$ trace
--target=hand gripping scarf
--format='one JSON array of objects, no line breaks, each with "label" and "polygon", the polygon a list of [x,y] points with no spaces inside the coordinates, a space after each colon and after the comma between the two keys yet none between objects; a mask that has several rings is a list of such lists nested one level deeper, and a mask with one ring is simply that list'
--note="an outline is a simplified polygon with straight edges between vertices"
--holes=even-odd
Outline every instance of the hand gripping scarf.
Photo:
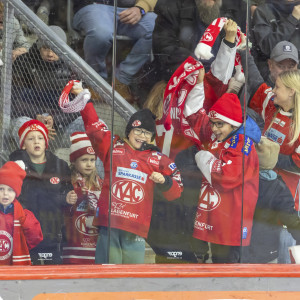
[{"label": "hand gripping scarf", "polygon": [[72,80],[67,83],[67,84],[63,90],[59,99],[59,106],[64,113],[72,113],[79,112],[84,109],[84,108],[91,97],[91,95],[88,89],[84,89],[81,93],[76,96],[74,100],[70,102],[69,95],[69,94],[73,87],[74,89],[78,88],[82,88],[82,85],[80,81],[76,80]]},{"label": "hand gripping scarf", "polygon": [[[207,60],[213,57],[213,54],[211,53],[211,49],[215,42],[218,36],[225,24],[228,18],[221,17],[216,19],[208,26],[200,40],[194,52],[198,59],[203,59]],[[235,59],[235,68],[236,72],[234,76],[237,81],[241,82],[245,82],[244,73],[241,64],[241,60],[240,55],[241,54],[237,53]],[[241,37],[242,33],[240,27],[238,27],[237,32],[236,43],[237,47],[240,47],[242,41]]]},{"label": "hand gripping scarf", "polygon": [[193,88],[197,81],[199,70],[203,68],[203,65],[198,61],[191,57],[188,57],[179,67],[174,73],[170,79],[165,90],[164,96],[163,107],[163,114],[162,119],[164,126],[167,131],[171,129],[172,122],[171,113],[171,109],[179,109],[180,113],[180,122],[181,130],[185,136],[193,141],[196,145],[200,146],[201,142],[196,134],[189,125],[184,116],[183,111],[185,106],[185,102],[189,93]]}]

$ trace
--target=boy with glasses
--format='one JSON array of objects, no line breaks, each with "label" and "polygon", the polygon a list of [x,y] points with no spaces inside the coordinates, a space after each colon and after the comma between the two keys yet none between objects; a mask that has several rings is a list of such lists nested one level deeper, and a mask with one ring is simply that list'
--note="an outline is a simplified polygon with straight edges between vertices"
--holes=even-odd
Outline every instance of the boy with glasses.
[{"label": "boy with glasses", "polygon": [[[158,185],[166,199],[170,201],[180,197],[183,188],[179,171],[173,161],[158,151],[157,147],[153,145],[155,134],[155,117],[149,109],[142,109],[132,115],[125,129],[125,138],[121,139],[116,135],[111,146],[111,133],[104,123],[100,121],[92,103],[90,102],[73,111],[80,110],[85,126],[87,134],[98,157],[103,161],[105,172],[104,183],[93,224],[100,227],[99,235],[96,248],[96,263],[130,264],[135,263],[144,263],[145,249],[145,240],[148,234],[152,213],[154,184]],[[73,87],[71,92],[77,95],[73,102],[78,101],[86,102],[90,96],[87,90]],[[112,170],[110,164],[110,157],[112,149]],[[109,248],[109,257],[106,255]],[[111,196],[111,206],[109,201]]]},{"label": "boy with glasses", "polygon": [[211,243],[212,261],[216,263],[236,263],[240,261],[241,246],[249,245],[251,237],[251,232],[254,212],[258,194],[259,164],[254,144],[259,142],[261,133],[257,125],[249,116],[246,120],[246,125],[244,129],[242,110],[238,97],[234,94],[226,93],[216,101],[207,114],[202,105],[204,101],[203,84],[204,70],[199,72],[198,83],[188,96],[185,106],[184,114],[193,130],[198,133],[202,144],[201,150],[196,153],[195,158],[198,167],[203,175],[202,183],[199,195],[196,217],[195,217],[193,238]]}]

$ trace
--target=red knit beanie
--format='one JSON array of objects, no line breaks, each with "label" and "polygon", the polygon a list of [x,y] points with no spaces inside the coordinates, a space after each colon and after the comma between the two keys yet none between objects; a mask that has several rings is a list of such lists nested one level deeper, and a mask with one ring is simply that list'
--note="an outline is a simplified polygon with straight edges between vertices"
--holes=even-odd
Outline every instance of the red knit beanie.
[{"label": "red knit beanie", "polygon": [[224,93],[216,102],[210,109],[208,114],[209,118],[213,118],[221,120],[232,125],[236,127],[239,127],[243,122],[242,110],[241,107],[239,99],[236,94],[230,93]]},{"label": "red knit beanie", "polygon": [[24,141],[28,133],[32,131],[37,131],[41,132],[44,137],[46,144],[46,148],[48,148],[48,141],[49,143],[48,134],[48,130],[45,125],[41,122],[37,120],[33,119],[26,122],[21,126],[18,132],[20,146],[21,150],[24,143]]},{"label": "red knit beanie", "polygon": [[6,163],[0,169],[0,184],[3,184],[8,186],[12,188],[16,193],[17,198],[20,194],[24,178],[25,178],[26,174],[25,169],[25,165],[23,161],[19,161],[13,162],[14,161],[10,161]]},{"label": "red knit beanie", "polygon": [[71,143],[70,150],[70,162],[74,162],[76,159],[85,154],[88,154],[95,155],[95,152],[88,137],[85,132],[75,132],[71,135],[70,139],[72,144]]}]

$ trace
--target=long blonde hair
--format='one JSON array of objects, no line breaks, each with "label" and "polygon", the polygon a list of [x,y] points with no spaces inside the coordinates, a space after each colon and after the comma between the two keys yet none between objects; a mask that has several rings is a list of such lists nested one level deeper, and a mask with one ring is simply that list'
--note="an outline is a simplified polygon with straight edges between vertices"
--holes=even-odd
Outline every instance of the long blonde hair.
[{"label": "long blonde hair", "polygon": [[149,94],[145,103],[144,102],[143,108],[148,108],[154,114],[155,114],[158,120],[162,118],[163,112],[163,104],[164,92],[167,85],[167,82],[163,81],[159,81],[154,85]]},{"label": "long blonde hair", "polygon": [[[96,167],[95,168],[91,174],[87,176],[84,176],[86,188],[90,190],[92,188],[95,190],[99,190],[100,188],[99,182],[98,179],[99,178]],[[78,176],[78,174],[80,174],[76,168],[74,163],[72,163],[70,164],[71,176],[71,183],[74,185],[76,183]],[[82,177],[82,174],[81,175]]]},{"label": "long blonde hair", "polygon": [[279,75],[279,77],[284,85],[288,88],[289,88],[295,91],[294,95],[291,97],[293,97],[294,107],[292,117],[292,123],[290,135],[291,137],[291,141],[287,144],[292,145],[299,138],[300,132],[300,71],[299,69],[297,70],[291,70],[283,72]]}]

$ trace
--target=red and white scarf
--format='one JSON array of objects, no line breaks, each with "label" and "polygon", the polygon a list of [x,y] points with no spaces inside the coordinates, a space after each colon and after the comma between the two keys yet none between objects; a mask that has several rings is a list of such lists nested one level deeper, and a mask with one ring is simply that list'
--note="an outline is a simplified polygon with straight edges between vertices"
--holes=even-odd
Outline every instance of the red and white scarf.
[{"label": "red and white scarf", "polygon": [[65,114],[66,113],[74,113],[83,110],[86,104],[90,99],[91,95],[88,89],[84,89],[81,93],[76,96],[74,100],[70,102],[69,95],[69,94],[73,87],[76,88],[76,87],[80,87],[82,88],[81,82],[77,80],[72,80],[67,83],[67,84],[63,90],[60,97],[58,102],[59,106]]},{"label": "red and white scarf", "polygon": [[180,122],[181,130],[185,136],[193,141],[197,145],[201,145],[199,138],[192,129],[189,125],[184,116],[183,112],[185,105],[186,100],[189,93],[193,88],[197,82],[199,71],[203,66],[200,62],[189,56],[178,68],[174,73],[170,79],[165,90],[164,96],[162,121],[166,130],[170,130],[172,125],[171,110],[173,108],[179,108],[180,114]]},{"label": "red and white scarf", "polygon": [[[217,38],[225,24],[228,18],[222,17],[214,20],[207,28],[201,38],[194,52],[198,59],[203,59],[207,60],[213,57],[211,50]],[[243,69],[241,65],[241,61],[240,54],[236,52],[235,62],[235,66],[236,72],[234,76],[237,81],[241,82],[245,81]],[[238,48],[241,44],[242,40],[241,37],[242,33],[240,27],[238,27],[237,31],[236,44]]]}]

